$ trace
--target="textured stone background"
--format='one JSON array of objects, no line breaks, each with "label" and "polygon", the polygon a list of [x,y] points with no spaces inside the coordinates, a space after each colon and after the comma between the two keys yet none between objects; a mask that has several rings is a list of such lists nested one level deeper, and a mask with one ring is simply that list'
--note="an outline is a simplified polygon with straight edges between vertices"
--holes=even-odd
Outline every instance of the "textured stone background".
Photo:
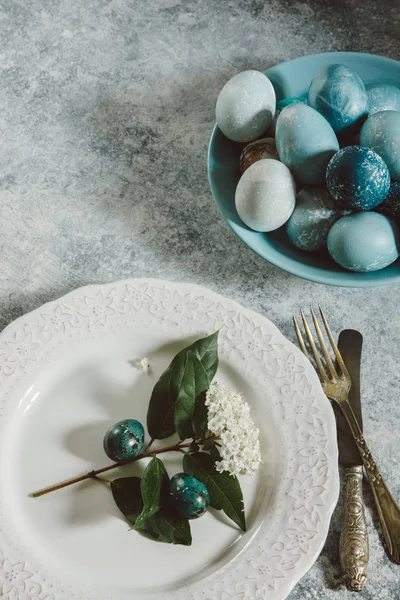
[{"label": "textured stone background", "polygon": [[[399,453],[400,409],[399,344],[400,340],[399,287],[361,290],[332,289],[303,281],[274,269],[245,248],[223,222],[210,195],[206,173],[206,150],[214,119],[214,103],[219,90],[230,76],[246,68],[262,69],[299,55],[332,50],[365,51],[400,59],[400,13],[398,1],[314,0],[306,2],[247,0],[68,0],[1,0],[0,5],[0,242],[0,329],[19,315],[80,285],[138,276],[155,276],[204,284],[266,315],[293,339],[290,315],[311,300],[323,304],[336,330],[350,326],[362,330],[365,340],[362,384],[366,435],[395,496],[400,499]],[[339,504],[333,520],[330,536],[318,562],[291,593],[290,600],[340,599],[352,596],[341,584],[337,549],[341,511]],[[386,558],[370,513],[371,559],[368,584],[359,598],[365,600],[400,599],[400,567],[391,564]]]}]

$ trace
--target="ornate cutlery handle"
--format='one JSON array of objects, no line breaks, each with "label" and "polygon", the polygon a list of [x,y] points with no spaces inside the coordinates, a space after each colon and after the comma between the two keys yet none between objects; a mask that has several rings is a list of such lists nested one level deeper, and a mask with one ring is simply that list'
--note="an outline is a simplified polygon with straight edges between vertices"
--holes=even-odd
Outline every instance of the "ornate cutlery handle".
[{"label": "ornate cutlery handle", "polygon": [[387,552],[390,557],[395,563],[400,564],[400,509],[390,492],[380,473],[362,434],[355,416],[349,402],[347,401],[339,401],[340,406],[349,426],[360,453],[372,490],[387,547]]},{"label": "ornate cutlery handle", "polygon": [[362,465],[346,468],[345,476],[344,521],[340,539],[340,560],[342,568],[344,572],[346,587],[351,591],[361,591],[365,583],[369,557],[369,545],[362,490],[363,470]]}]

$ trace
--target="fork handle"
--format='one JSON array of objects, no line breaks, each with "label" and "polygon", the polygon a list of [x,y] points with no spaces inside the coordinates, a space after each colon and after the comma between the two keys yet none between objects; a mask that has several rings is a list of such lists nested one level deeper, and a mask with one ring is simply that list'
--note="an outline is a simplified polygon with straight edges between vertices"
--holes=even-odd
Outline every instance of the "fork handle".
[{"label": "fork handle", "polygon": [[340,407],[346,419],[360,453],[372,490],[387,547],[387,553],[394,563],[400,564],[400,509],[390,492],[380,473],[376,464],[366,443],[353,411],[347,400],[339,402]]},{"label": "fork handle", "polygon": [[347,588],[351,591],[361,591],[365,584],[369,558],[369,546],[367,526],[365,516],[362,488],[363,476],[363,469],[362,465],[345,468],[345,482],[344,519],[340,539],[340,560],[344,574],[345,583]]}]

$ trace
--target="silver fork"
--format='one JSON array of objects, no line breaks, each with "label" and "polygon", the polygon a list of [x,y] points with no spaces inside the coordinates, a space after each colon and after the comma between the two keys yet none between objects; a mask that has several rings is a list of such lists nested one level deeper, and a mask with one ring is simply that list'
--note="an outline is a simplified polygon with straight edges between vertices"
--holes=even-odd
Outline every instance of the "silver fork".
[{"label": "silver fork", "polygon": [[[400,509],[390,492],[382,477],[367,445],[350,404],[348,400],[348,396],[351,385],[351,378],[331,332],[324,313],[320,307],[321,317],[339,369],[336,367],[328,351],[319,323],[313,310],[311,309],[312,318],[325,364],[322,359],[315,342],[304,312],[300,311],[306,335],[308,339],[321,381],[322,387],[327,397],[336,402],[340,407],[346,419],[358,449],[371,486],[384,536],[386,543],[388,556],[396,563],[400,565]],[[300,348],[307,357],[308,354],[300,328],[295,317],[293,317],[294,325]]]}]

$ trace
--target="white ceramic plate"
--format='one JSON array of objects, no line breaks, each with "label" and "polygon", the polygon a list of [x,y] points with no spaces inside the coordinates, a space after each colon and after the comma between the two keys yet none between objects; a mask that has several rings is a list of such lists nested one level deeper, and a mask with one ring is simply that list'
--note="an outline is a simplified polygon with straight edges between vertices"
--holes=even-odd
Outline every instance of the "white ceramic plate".
[{"label": "white ceramic plate", "polygon": [[[309,362],[268,320],[199,286],[142,279],[80,289],[17,320],[0,335],[0,460],[1,478],[0,501],[0,597],[21,600],[121,600],[128,597],[133,600],[282,600],[314,562],[326,538],[331,514],[338,495],[337,447],[334,415]],[[144,423],[148,402],[155,381],[181,347],[220,328],[220,366],[216,378],[240,390],[251,403],[253,415],[262,432],[264,466],[258,476],[241,478],[249,531],[241,533],[219,513],[209,513],[192,524],[192,547],[172,546],[154,542],[129,529],[116,507],[107,486],[91,481],[36,499],[28,498],[28,492],[108,463],[101,446],[105,429],[118,420],[132,416]],[[135,366],[136,359],[148,356],[152,371],[146,374]],[[174,455],[165,458],[171,475],[182,467]],[[125,473],[140,472],[144,465],[125,467]]]}]

